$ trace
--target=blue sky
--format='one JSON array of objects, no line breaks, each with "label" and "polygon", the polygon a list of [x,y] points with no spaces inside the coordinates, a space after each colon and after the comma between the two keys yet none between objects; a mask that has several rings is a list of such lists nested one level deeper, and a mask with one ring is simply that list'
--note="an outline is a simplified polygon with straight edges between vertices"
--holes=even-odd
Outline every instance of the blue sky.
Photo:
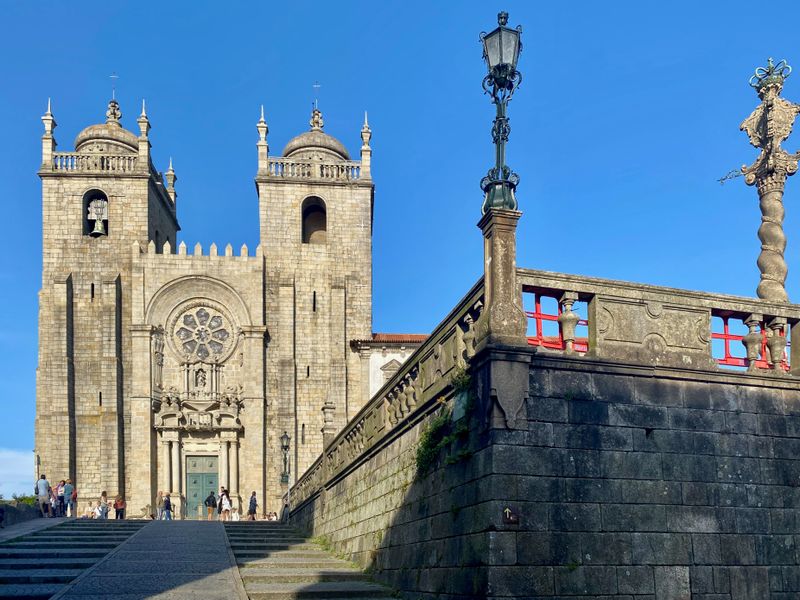
[{"label": "blue sky", "polygon": [[[41,268],[40,121],[48,97],[52,97],[59,148],[68,151],[81,128],[103,120],[114,71],[125,126],[133,130],[142,98],[147,99],[155,164],[163,170],[172,155],[177,175],[183,241],[256,246],[258,231],[255,188],[256,132],[259,105],[264,103],[272,154],[307,126],[315,79],[322,83],[319,98],[327,130],[357,155],[363,111],[368,110],[373,133],[373,174],[376,184],[374,244],[374,328],[378,331],[428,332],[480,275],[482,245],[477,223],[482,197],[478,183],[493,161],[490,133],[493,108],[479,86],[484,73],[477,33],[495,26],[498,9],[509,10],[511,25],[523,24],[522,85],[509,107],[512,129],[507,161],[521,175],[518,263],[522,266],[752,296],[758,283],[756,231],[760,220],[756,192],[738,179],[721,186],[716,179],[757,156],[738,126],[759,102],[746,80],[770,56],[800,63],[799,4],[785,1],[762,13],[751,3],[558,2],[341,2],[233,3],[220,4],[135,2],[5,3],[0,43],[4,142],[0,148],[0,196],[6,209],[5,251],[0,253],[2,382],[6,393],[0,437],[0,492],[27,491],[33,435],[37,302]],[[799,300],[800,177],[789,181],[786,199],[790,298]],[[800,71],[787,81],[784,95],[800,103]],[[787,143],[788,150],[800,148],[800,134]]]}]

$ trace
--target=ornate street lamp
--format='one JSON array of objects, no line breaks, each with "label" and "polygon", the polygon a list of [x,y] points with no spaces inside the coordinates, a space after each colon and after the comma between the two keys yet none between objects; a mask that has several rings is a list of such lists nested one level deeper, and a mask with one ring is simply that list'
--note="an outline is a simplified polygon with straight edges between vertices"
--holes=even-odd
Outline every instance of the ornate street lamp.
[{"label": "ornate street lamp", "polygon": [[281,448],[283,455],[283,471],[281,475],[281,483],[285,484],[289,484],[289,473],[290,475],[289,459],[290,437],[286,431],[280,437]]},{"label": "ornate street lamp", "polygon": [[508,12],[499,12],[498,17],[498,27],[490,33],[480,33],[480,39],[483,45],[483,57],[487,64],[488,72],[482,83],[484,91],[492,96],[492,100],[496,107],[496,117],[493,123],[492,136],[496,149],[496,164],[480,182],[485,195],[482,211],[484,215],[490,208],[517,209],[515,190],[520,177],[505,165],[505,145],[508,140],[510,132],[509,120],[506,115],[508,102],[523,78],[516,67],[521,49],[521,25],[513,29],[507,27]]}]

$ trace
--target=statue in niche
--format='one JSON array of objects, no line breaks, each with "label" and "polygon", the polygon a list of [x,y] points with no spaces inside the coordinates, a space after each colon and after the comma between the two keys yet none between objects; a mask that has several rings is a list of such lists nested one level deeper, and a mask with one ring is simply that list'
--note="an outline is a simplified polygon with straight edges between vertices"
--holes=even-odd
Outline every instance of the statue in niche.
[{"label": "statue in niche", "polygon": [[203,369],[199,369],[195,375],[195,387],[198,389],[205,389],[206,385],[206,374]]}]

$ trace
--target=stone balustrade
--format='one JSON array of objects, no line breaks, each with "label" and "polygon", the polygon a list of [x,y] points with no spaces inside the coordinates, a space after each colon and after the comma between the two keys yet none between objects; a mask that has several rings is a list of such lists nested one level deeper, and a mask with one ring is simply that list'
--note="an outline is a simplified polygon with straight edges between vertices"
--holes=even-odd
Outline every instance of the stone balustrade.
[{"label": "stone balustrade", "polygon": [[[558,335],[543,339],[539,336],[529,337],[529,343],[540,347],[540,351],[579,354],[629,363],[683,368],[718,369],[722,367],[744,367],[750,372],[799,375],[800,357],[788,356],[800,350],[800,338],[789,344],[793,327],[800,319],[800,306],[757,299],[685,290],[519,268],[517,272],[518,283],[522,288],[524,305],[527,295],[555,298],[558,302],[558,314],[544,316],[558,321]],[[731,321],[741,321],[742,335],[732,334],[727,327]],[[586,303],[586,320],[572,310],[576,303]],[[586,326],[585,338],[575,334],[578,323]],[[528,311],[529,317],[542,318],[541,314]],[[723,323],[723,331],[716,327],[715,323]],[[787,346],[793,349],[786,354]]]},{"label": "stone balustrade", "polygon": [[113,172],[130,173],[136,171],[138,156],[133,154],[113,155],[94,153],[59,152],[53,155],[52,169],[61,172]]},{"label": "stone balustrade", "polygon": [[416,423],[438,406],[437,400],[442,399],[450,389],[452,377],[466,367],[475,350],[475,326],[483,307],[483,280],[480,280],[433,332],[426,342],[415,351],[395,374],[333,440],[322,454],[300,478],[291,490],[291,504],[294,509],[320,491],[325,483],[350,466],[353,461],[390,436]]},{"label": "stone balustrade", "polygon": [[268,175],[272,177],[292,179],[305,178],[318,179],[334,181],[354,181],[361,179],[361,163],[357,161],[344,161],[332,163],[328,163],[311,160],[299,160],[284,158],[270,158],[268,162]]}]

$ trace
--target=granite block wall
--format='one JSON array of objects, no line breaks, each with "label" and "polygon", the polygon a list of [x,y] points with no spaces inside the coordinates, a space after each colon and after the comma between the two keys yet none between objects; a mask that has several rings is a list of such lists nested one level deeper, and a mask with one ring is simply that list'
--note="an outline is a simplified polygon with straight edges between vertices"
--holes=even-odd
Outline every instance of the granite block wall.
[{"label": "granite block wall", "polygon": [[532,353],[525,425],[520,428],[473,431],[469,440],[470,455],[464,460],[447,460],[446,452],[427,476],[417,473],[414,458],[423,422],[409,423],[357,461],[294,513],[295,522],[315,535],[325,536],[335,549],[373,571],[375,577],[394,587],[406,598],[490,598],[640,600],[784,600],[800,598],[800,392],[793,376],[647,367]]},{"label": "granite block wall", "polygon": [[513,559],[489,571],[488,597],[597,598],[668,600],[783,600],[800,597],[800,487],[800,438],[800,392],[792,377],[616,367],[582,360],[553,360],[532,358],[526,431],[492,431],[491,481],[505,489],[505,500],[520,517],[519,525],[498,525],[498,533]]}]

